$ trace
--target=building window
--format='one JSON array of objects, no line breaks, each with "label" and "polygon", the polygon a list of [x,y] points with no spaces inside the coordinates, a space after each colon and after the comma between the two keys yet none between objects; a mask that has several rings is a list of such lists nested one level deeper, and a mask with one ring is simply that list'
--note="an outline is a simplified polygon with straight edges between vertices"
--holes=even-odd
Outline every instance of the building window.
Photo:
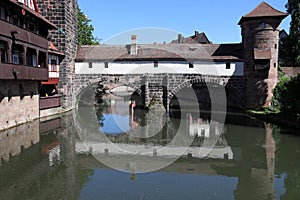
[{"label": "building window", "polygon": [[6,42],[0,41],[0,49],[1,59],[1,63],[6,63],[8,62],[7,57],[7,46]]},{"label": "building window", "polygon": [[194,66],[192,62],[189,62],[189,68],[194,68]]},{"label": "building window", "polygon": [[27,16],[26,19],[26,28],[31,31],[33,32],[37,32],[37,23],[35,19],[33,17]]},{"label": "building window", "polygon": [[154,67],[157,68],[158,66],[158,61],[154,61]]},{"label": "building window", "polygon": [[277,49],[277,44],[275,44],[274,48]]},{"label": "building window", "polygon": [[10,21],[9,19],[10,23],[11,23],[17,26],[20,26],[21,22],[20,24],[20,17],[16,14],[17,13],[12,11],[12,14],[10,16]]},{"label": "building window", "polygon": [[2,20],[6,20],[6,16],[5,9],[4,7],[0,6],[0,19]]},{"label": "building window", "polygon": [[46,59],[47,55],[46,57],[47,54],[45,52],[39,51],[38,60],[38,67],[45,68],[46,68]]},{"label": "building window", "polygon": [[23,47],[20,45],[13,45],[12,48],[12,63],[15,64],[21,64],[22,66],[23,62]]},{"label": "building window", "polygon": [[277,66],[276,62],[275,64],[274,62],[274,68],[278,67]]},{"label": "building window", "polygon": [[226,62],[226,69],[230,69],[231,67],[231,63],[230,62]]},{"label": "building window", "polygon": [[108,68],[108,62],[103,63],[105,64],[105,68]]},{"label": "building window", "polygon": [[87,63],[89,64],[89,68],[92,68],[93,67],[92,62]]},{"label": "building window", "polygon": [[53,55],[49,55],[49,71],[54,72],[58,72],[59,58],[58,56]]},{"label": "building window", "polygon": [[37,67],[37,59],[36,50],[29,48],[27,50],[27,65],[30,66]]}]

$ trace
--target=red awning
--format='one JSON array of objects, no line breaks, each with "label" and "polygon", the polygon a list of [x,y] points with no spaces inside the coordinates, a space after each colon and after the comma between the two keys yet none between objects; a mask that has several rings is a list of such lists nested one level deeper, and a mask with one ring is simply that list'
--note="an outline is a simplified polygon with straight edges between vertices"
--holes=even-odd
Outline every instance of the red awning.
[{"label": "red awning", "polygon": [[59,81],[59,78],[48,78],[50,79],[46,82],[42,82],[42,85],[57,85]]}]

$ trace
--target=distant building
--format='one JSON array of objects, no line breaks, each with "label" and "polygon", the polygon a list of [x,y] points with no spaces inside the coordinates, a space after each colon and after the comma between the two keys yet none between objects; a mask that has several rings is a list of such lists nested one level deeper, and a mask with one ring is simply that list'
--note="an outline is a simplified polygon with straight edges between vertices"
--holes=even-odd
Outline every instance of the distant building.
[{"label": "distant building", "polygon": [[279,34],[279,39],[282,40],[282,39],[287,37],[288,35],[288,34],[284,29],[280,31]]},{"label": "distant building", "polygon": [[182,44],[180,43],[189,44],[212,44],[212,43],[208,38],[204,32],[200,33],[197,31],[194,32],[196,33],[192,36],[186,38],[181,35],[183,34],[178,34],[178,36],[177,40],[174,40],[170,42],[173,44]]},{"label": "distant building", "polygon": [[2,113],[0,117],[0,130],[14,126],[18,124],[33,120],[39,117],[39,88],[42,81],[48,81],[48,75],[47,63],[48,55],[48,40],[47,38],[49,29],[56,29],[54,25],[40,14],[35,0],[1,0],[0,5],[0,52],[1,56],[0,65],[0,113]]}]

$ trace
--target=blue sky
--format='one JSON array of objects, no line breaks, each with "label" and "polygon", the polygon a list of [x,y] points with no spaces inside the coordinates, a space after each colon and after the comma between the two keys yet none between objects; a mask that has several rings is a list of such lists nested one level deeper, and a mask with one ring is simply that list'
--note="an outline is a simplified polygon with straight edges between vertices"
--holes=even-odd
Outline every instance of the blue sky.
[{"label": "blue sky", "polygon": [[[113,0],[109,1],[89,0],[79,0],[79,6],[87,16],[91,19],[95,29],[94,34],[97,38],[102,38],[101,43],[122,43],[130,43],[130,34],[134,33],[138,34],[138,42],[143,43],[168,41],[171,39],[176,39],[176,34],[181,33],[185,36],[193,35],[195,30],[206,33],[209,39],[214,43],[232,43],[241,42],[241,37],[240,28],[237,24],[241,17],[255,8],[262,0],[251,0],[247,1],[239,0],[186,0],[182,1],[158,0],[145,1],[139,0],[133,0],[119,1]],[[275,8],[282,11],[286,11],[285,6],[287,0],[267,0],[266,2]],[[289,29],[290,17],[287,17],[280,26],[288,31]],[[153,41],[140,37],[146,33],[152,37]],[[142,28],[152,27],[152,29],[145,29]]]}]

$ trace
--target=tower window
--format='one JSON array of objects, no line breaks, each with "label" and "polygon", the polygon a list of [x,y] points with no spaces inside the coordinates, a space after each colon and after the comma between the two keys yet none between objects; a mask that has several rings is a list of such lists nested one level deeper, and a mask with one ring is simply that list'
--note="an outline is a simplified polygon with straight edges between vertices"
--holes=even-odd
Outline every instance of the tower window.
[{"label": "tower window", "polygon": [[277,44],[276,45],[275,43],[274,48],[277,49]]},{"label": "tower window", "polygon": [[275,64],[274,62],[274,68],[278,67],[277,66],[276,62]]},{"label": "tower window", "polygon": [[266,23],[265,22],[261,22],[260,27],[262,28],[266,28]]},{"label": "tower window", "polygon": [[105,64],[105,68],[108,68],[108,62],[107,61],[103,64]]},{"label": "tower window", "polygon": [[194,68],[194,66],[192,62],[189,62],[189,68]]},{"label": "tower window", "polygon": [[154,66],[155,68],[158,67],[158,61],[154,61]]}]

